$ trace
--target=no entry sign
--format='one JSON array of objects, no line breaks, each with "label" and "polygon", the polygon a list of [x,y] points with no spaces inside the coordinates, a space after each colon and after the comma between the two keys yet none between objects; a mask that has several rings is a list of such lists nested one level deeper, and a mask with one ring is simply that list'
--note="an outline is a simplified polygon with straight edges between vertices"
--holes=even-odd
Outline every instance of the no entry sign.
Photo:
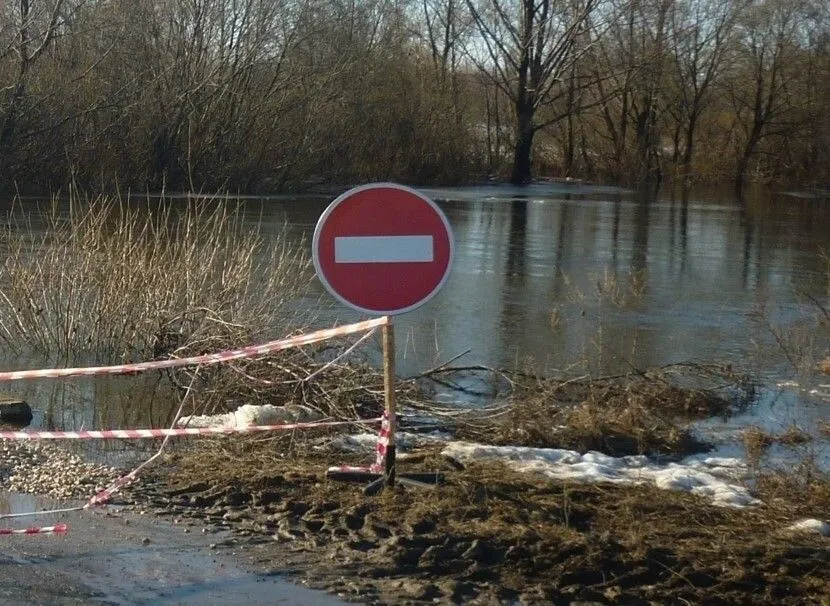
[{"label": "no entry sign", "polygon": [[313,236],[312,253],[317,275],[329,292],[342,302],[362,312],[383,315],[400,314],[414,309],[429,300],[441,287],[449,276],[453,254],[452,233],[447,219],[434,202],[411,188],[389,183],[379,183],[357,187],[346,192],[333,201],[319,219]]}]

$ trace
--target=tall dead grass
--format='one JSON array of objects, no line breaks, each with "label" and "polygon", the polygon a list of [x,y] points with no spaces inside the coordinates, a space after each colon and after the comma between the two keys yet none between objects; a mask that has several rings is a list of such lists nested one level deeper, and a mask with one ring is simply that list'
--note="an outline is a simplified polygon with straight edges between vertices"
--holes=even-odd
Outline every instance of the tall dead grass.
[{"label": "tall dead grass", "polygon": [[[824,373],[830,374],[830,310],[827,306],[830,296],[830,290],[823,296],[800,291],[796,294],[805,302],[805,308],[799,317],[785,321],[778,318],[777,309],[764,298],[760,299],[753,310],[748,315],[749,319],[775,342],[777,352],[783,355],[799,381],[809,380],[817,374]],[[819,256],[829,279],[830,277],[830,257],[826,251],[820,251]],[[827,287],[830,289],[830,279]]]},{"label": "tall dead grass", "polygon": [[688,427],[688,421],[720,415],[725,416],[749,403],[754,396],[751,383],[727,366],[686,364],[672,365],[645,373],[637,372],[601,377],[582,376],[566,380],[514,375],[510,405],[504,413],[487,421],[473,420],[461,426],[458,433],[463,437],[489,443],[549,448],[566,448],[584,452],[594,450],[617,456],[636,454],[674,457],[707,450],[710,446],[698,439]]},{"label": "tall dead grass", "polygon": [[264,234],[258,225],[245,222],[241,206],[210,198],[134,202],[121,196],[87,198],[73,190],[67,203],[54,199],[41,227],[16,209],[0,238],[7,254],[0,270],[0,346],[13,352],[37,352],[53,359],[92,358],[102,363],[163,357],[181,350],[206,352],[228,344],[241,345],[266,334],[283,334],[302,320],[295,300],[304,292],[311,275],[308,256],[302,247],[290,242],[285,234]]}]

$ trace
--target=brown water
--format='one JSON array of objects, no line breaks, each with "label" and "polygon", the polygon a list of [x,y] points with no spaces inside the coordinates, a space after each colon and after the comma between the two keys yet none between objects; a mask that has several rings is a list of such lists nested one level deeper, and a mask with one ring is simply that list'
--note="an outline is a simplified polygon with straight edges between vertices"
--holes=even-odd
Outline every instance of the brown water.
[{"label": "brown water", "polygon": [[[809,296],[830,308],[830,270],[821,253],[830,254],[830,200],[804,192],[754,192],[740,200],[726,190],[634,192],[614,188],[550,183],[519,187],[496,185],[421,190],[441,204],[454,230],[456,258],[451,275],[443,290],[424,307],[396,319],[400,374],[411,375],[467,351],[458,363],[513,367],[530,361],[543,370],[610,372],[680,362],[729,362],[756,375],[770,389],[749,415],[732,422],[737,427],[758,422],[774,428],[792,423],[815,425],[816,420],[830,418],[830,386],[823,387],[821,377],[804,378],[788,361],[768,329],[767,321],[782,332],[802,336],[801,352],[820,357],[830,353],[830,344],[811,328],[817,309]],[[68,415],[59,403],[51,406],[52,426],[95,426],[94,401],[122,402],[125,424],[145,426],[157,417],[138,404],[144,395],[119,383],[75,383],[70,390],[49,396],[52,402],[81,397],[88,405]],[[309,239],[318,217],[334,196],[258,198],[244,201],[248,218],[276,234],[287,224],[292,234]],[[333,301],[318,310],[320,326],[361,316]],[[36,408],[44,394],[31,386],[23,389]],[[775,387],[789,380],[797,380],[805,389]],[[22,368],[20,359],[3,362],[6,368]],[[300,304],[315,302],[323,287],[319,289]],[[459,394],[442,394],[445,399],[457,398]]]},{"label": "brown water", "polygon": [[[769,327],[793,340],[789,358],[799,362],[830,355],[827,332],[815,332],[816,306],[811,298],[830,309],[830,262],[821,256],[830,254],[830,199],[805,192],[754,191],[741,200],[728,190],[636,192],[607,187],[539,183],[525,188],[498,185],[421,190],[441,204],[454,230],[456,257],[451,276],[443,290],[424,307],[396,319],[400,373],[410,376],[467,351],[457,364],[509,367],[530,363],[545,371],[611,373],[680,362],[725,362],[750,373],[761,382],[757,404],[733,418],[702,423],[699,429],[718,445],[719,454],[741,454],[736,437],[750,424],[781,432],[795,423],[817,438],[796,452],[775,446],[772,451],[778,459],[812,457],[830,469],[830,444],[816,432],[820,421],[830,419],[830,377],[807,376],[788,359]],[[253,208],[267,207],[266,218],[277,227],[285,222],[307,237],[329,199],[250,201]],[[331,308],[321,311],[321,323],[354,320],[361,316],[334,302]],[[471,398],[455,391],[438,395],[449,401]],[[461,383],[476,390],[478,377],[471,376]]]},{"label": "brown water", "polygon": [[[773,350],[752,314],[763,304],[777,326],[793,327],[817,310],[804,293],[826,303],[830,295],[830,272],[819,252],[830,251],[830,200],[764,193],[742,202],[723,192],[690,193],[662,192],[655,196],[609,188],[546,184],[527,187],[490,186],[422,190],[441,202],[455,233],[456,259],[450,279],[436,298],[420,309],[398,318],[403,372],[412,372],[468,349],[464,362],[506,366],[528,357],[550,368],[563,368],[585,356],[594,370],[613,372],[634,366],[643,367],[681,361],[730,361],[776,379],[793,373]],[[286,220],[298,231],[309,234],[326,201],[266,201],[272,213],[266,218],[279,226]],[[359,316],[338,304],[328,315],[350,320]]]}]

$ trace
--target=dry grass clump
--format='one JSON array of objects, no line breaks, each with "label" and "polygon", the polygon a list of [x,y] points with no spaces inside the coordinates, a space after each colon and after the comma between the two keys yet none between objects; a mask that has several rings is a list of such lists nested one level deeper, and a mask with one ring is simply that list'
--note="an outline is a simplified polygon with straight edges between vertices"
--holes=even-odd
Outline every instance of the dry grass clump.
[{"label": "dry grass clump", "polygon": [[[0,347],[13,352],[37,352],[61,362],[83,364],[92,359],[102,364],[195,356],[280,338],[309,327],[315,305],[300,304],[312,277],[308,255],[302,242],[291,241],[286,233],[262,233],[259,225],[246,220],[242,206],[224,199],[198,198],[135,201],[121,197],[88,199],[73,191],[66,203],[55,199],[38,226],[35,214],[26,223],[18,216],[0,237],[9,251],[0,270]],[[175,386],[195,388],[183,414],[210,414],[234,409],[243,404],[304,404],[328,416],[350,419],[377,415],[383,408],[383,375],[354,354],[316,374],[320,369],[361,336],[357,336],[214,366],[170,371],[166,374]],[[417,389],[412,381],[398,384],[401,401],[418,399]]]},{"label": "dry grass clump", "polygon": [[[707,417],[717,414],[728,414],[737,399],[732,394],[741,391],[741,403],[750,397],[751,387],[734,378],[731,370],[688,366],[684,373],[678,365],[647,373],[639,373],[599,378],[582,377],[568,380],[539,379],[523,384],[517,382],[507,414],[489,425],[473,427],[462,427],[461,434],[471,438],[501,444],[565,448],[581,451],[597,450],[612,455],[646,454],[651,455],[682,455],[705,450],[708,446],[695,438],[683,424],[686,419]],[[702,387],[704,374],[712,387]]]},{"label": "dry grass clump", "polygon": [[787,430],[776,437],[776,441],[780,444],[788,446],[794,446],[809,442],[813,439],[809,434],[799,427],[795,425],[791,425]]},{"label": "dry grass clump", "polygon": [[615,456],[638,454],[655,455],[683,455],[706,450],[708,446],[694,437],[691,432],[650,409],[641,402],[624,403],[593,397],[574,406],[559,408],[553,403],[541,397],[533,400],[525,400],[514,404],[508,417],[495,431],[490,440],[497,444],[569,449],[581,452],[598,451]]},{"label": "dry grass clump", "polygon": [[279,334],[298,324],[298,310],[292,306],[310,279],[309,261],[303,248],[290,243],[284,235],[266,235],[245,221],[240,208],[218,199],[197,199],[136,202],[120,197],[85,198],[73,190],[66,205],[55,199],[41,229],[32,218],[12,218],[12,224],[0,237],[7,251],[0,275],[0,345],[12,351],[36,351],[61,360],[83,356],[105,363],[165,357],[187,351],[212,351],[222,347],[244,345],[266,333]]},{"label": "dry grass clump", "polygon": [[762,428],[756,427],[752,427],[742,431],[742,440],[746,454],[747,460],[754,463],[758,462],[765,452],[775,441],[774,436]]},{"label": "dry grass clump", "polygon": [[826,520],[830,518],[830,474],[818,468],[814,462],[807,460],[789,470],[766,470],[758,475],[755,481],[755,493],[774,513],[795,521],[801,518],[811,517]]},{"label": "dry grass clump", "polygon": [[735,408],[746,405],[754,396],[754,387],[748,379],[727,366],[684,364],[675,364],[643,372],[637,371],[626,374],[595,378],[589,376],[561,381],[555,380],[546,381],[540,384],[542,392],[561,405],[589,401],[599,401],[620,408],[639,406],[667,418],[690,419],[701,419],[719,415],[726,416]]},{"label": "dry grass clump", "polygon": [[750,463],[757,464],[770,446],[777,443],[786,446],[792,447],[812,441],[812,436],[799,427],[792,425],[785,431],[777,435],[757,426],[750,427],[742,432],[741,438],[746,454],[747,459]]}]

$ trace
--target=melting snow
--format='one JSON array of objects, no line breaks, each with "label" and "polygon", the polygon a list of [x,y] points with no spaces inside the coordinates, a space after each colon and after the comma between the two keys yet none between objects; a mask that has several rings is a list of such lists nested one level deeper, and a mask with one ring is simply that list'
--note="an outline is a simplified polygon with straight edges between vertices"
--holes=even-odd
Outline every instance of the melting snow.
[{"label": "melting snow", "polygon": [[321,415],[309,407],[296,405],[290,406],[278,407],[268,404],[262,406],[247,404],[241,406],[235,411],[229,413],[213,415],[202,415],[186,416],[179,419],[176,425],[182,427],[226,427],[235,428],[259,425],[268,425],[298,422],[306,422],[320,419]]},{"label": "melting snow", "polygon": [[478,460],[501,460],[517,471],[539,473],[551,478],[591,482],[637,483],[652,482],[659,488],[683,491],[707,497],[716,505],[738,507],[760,504],[759,500],[751,496],[746,488],[735,483],[745,472],[745,464],[738,459],[732,458],[698,456],[688,457],[680,462],[661,465],[644,456],[614,457],[592,451],[583,455],[571,450],[502,446],[493,446],[462,442],[452,442],[445,447],[443,454],[462,462],[470,462]]},{"label": "melting snow", "polygon": [[[447,442],[442,454],[464,463],[480,460],[501,460],[517,471],[539,473],[550,478],[589,482],[642,483],[651,482],[659,488],[682,491],[707,497],[715,504],[721,506],[743,507],[760,504],[759,500],[751,496],[746,488],[736,483],[746,476],[746,464],[739,458],[698,455],[690,456],[677,463],[659,464],[645,456],[614,457],[596,452],[589,452],[583,455],[571,450],[487,445],[465,442],[447,441],[447,435],[429,435],[401,432],[395,435],[399,453],[415,447],[423,443],[440,441]],[[352,452],[374,450],[377,434],[364,433],[335,438],[331,445]]]},{"label": "melting snow", "polygon": [[815,519],[804,519],[786,528],[787,531],[803,533],[817,533],[826,537],[830,537],[830,524],[821,520]]},{"label": "melting snow", "polygon": [[795,381],[791,380],[785,380],[787,381],[783,381],[776,383],[777,388],[778,387],[799,387],[799,383]]}]

